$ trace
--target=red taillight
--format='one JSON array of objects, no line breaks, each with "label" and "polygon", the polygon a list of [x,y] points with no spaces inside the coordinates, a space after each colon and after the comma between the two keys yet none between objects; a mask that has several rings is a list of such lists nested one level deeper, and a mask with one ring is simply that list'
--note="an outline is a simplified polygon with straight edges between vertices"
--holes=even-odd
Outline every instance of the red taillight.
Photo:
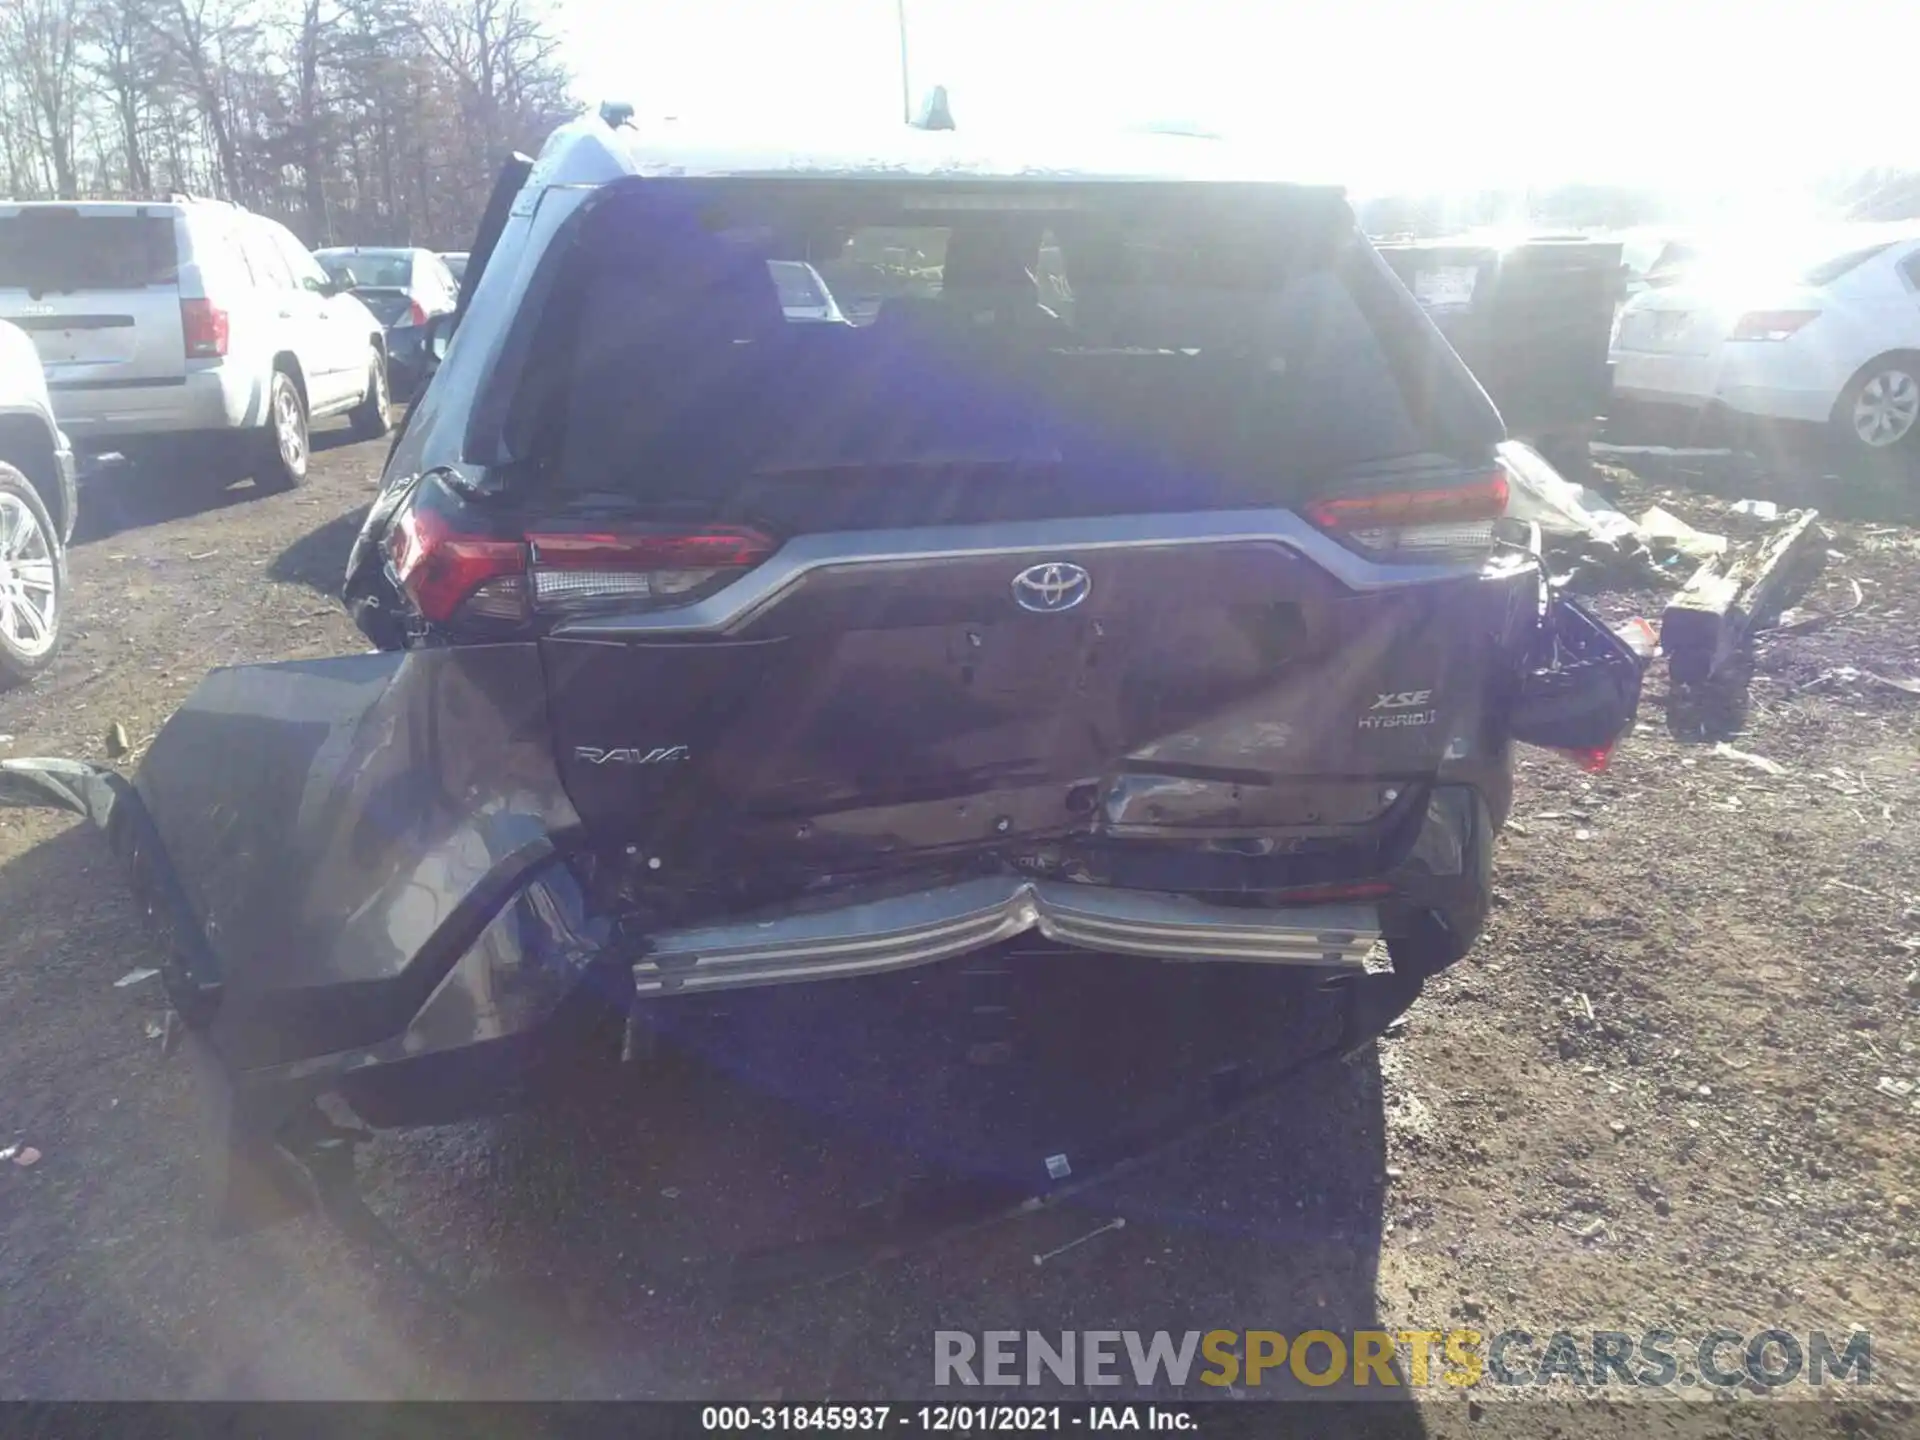
[{"label": "red taillight", "polygon": [[183,299],[180,304],[184,351],[187,358],[218,358],[227,355],[229,339],[229,313],[205,299]]},{"label": "red taillight", "polygon": [[449,621],[469,601],[478,601],[477,613],[501,619],[523,618],[526,604],[526,545],[522,542],[456,534],[442,517],[430,511],[410,510],[399,521],[389,539],[388,552],[395,576],[426,620],[437,622]]},{"label": "red taillight", "polygon": [[1728,337],[1732,341],[1780,341],[1788,339],[1818,317],[1821,312],[1814,310],[1750,311],[1739,318]]},{"label": "red taillight", "polygon": [[1508,479],[1504,469],[1497,466],[1488,474],[1460,484],[1329,497],[1312,502],[1306,508],[1307,517],[1319,528],[1349,540],[1382,558],[1437,559],[1486,551],[1492,542],[1493,522],[1505,513],[1508,501]]},{"label": "red taillight", "polygon": [[409,511],[396,526],[387,547],[394,574],[426,619],[443,623],[462,613],[471,618],[524,622],[534,611],[558,613],[600,606],[683,602],[766,560],[778,545],[771,537],[746,527],[654,528],[588,532],[541,532],[516,540],[460,535],[433,511]]},{"label": "red taillight", "polygon": [[409,315],[410,324],[416,327],[425,325],[428,318],[427,313],[417,300],[411,300],[410,304]]}]

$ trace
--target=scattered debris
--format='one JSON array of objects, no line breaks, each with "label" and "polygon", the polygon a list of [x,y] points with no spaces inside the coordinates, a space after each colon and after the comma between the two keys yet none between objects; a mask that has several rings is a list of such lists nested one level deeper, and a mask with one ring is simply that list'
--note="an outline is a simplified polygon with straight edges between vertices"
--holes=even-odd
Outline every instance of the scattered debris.
[{"label": "scattered debris", "polygon": [[10,1147],[12,1152],[9,1157],[14,1165],[23,1168],[28,1168],[38,1163],[42,1157],[42,1153],[37,1149],[31,1146]]},{"label": "scattered debris", "polygon": [[681,1191],[676,1187],[664,1187],[659,1193],[664,1199],[673,1200],[679,1198]]},{"label": "scattered debris", "polygon": [[123,758],[129,753],[131,746],[125,726],[120,721],[114,721],[110,725],[104,738],[104,745],[108,758],[116,760]]},{"label": "scattered debris", "polygon": [[1574,838],[1578,841],[1587,841],[1592,838],[1592,834],[1591,830],[1584,828],[1579,828],[1574,831]]},{"label": "scattered debris", "polygon": [[1590,1023],[1594,1023],[1596,1019],[1595,1011],[1590,999],[1586,992],[1579,992],[1578,997],[1586,1019]]},{"label": "scattered debris", "polygon": [[1916,1087],[1915,1082],[1882,1075],[1875,1087],[1877,1092],[1896,1099],[1906,1099],[1914,1094]]},{"label": "scattered debris", "polygon": [[1612,1134],[1617,1137],[1623,1137],[1629,1133],[1630,1127],[1625,1121],[1615,1120],[1609,1123],[1609,1128]]},{"label": "scattered debris", "polygon": [[1912,695],[1920,696],[1920,679],[1895,678],[1868,671],[1862,671],[1869,679]]},{"label": "scattered debris", "polygon": [[1920,999],[1920,968],[1916,968],[1907,975],[1905,984],[1908,995]]},{"label": "scattered debris", "polygon": [[1787,767],[1766,757],[1739,749],[1725,742],[1719,742],[1713,748],[1713,753],[1719,757],[1740,762],[1771,776],[1780,776],[1788,773]]},{"label": "scattered debris", "polygon": [[128,972],[114,982],[114,988],[127,988],[144,982],[157,976],[159,971],[153,968],[137,968]]},{"label": "scattered debris", "polygon": [[1612,582],[1672,584],[1673,576],[1656,562],[1639,527],[1590,488],[1567,481],[1530,446],[1514,441],[1500,449],[1509,481],[1509,517],[1537,523],[1556,583],[1578,590],[1600,590]]},{"label": "scattered debris", "polygon": [[1638,521],[1642,539],[1658,561],[1672,556],[1696,560],[1709,560],[1726,553],[1730,542],[1726,536],[1699,531],[1665,509],[1656,506],[1649,509]]},{"label": "scattered debris", "polygon": [[1126,1222],[1125,1217],[1119,1217],[1077,1238],[1046,1252],[1034,1254],[1032,1258],[1035,1266],[1041,1266],[1047,1261],[1067,1252],[1103,1234],[1119,1230],[1125,1228]]},{"label": "scattered debris", "polygon": [[1729,508],[1730,513],[1752,517],[1762,521],[1773,521],[1779,517],[1779,508],[1776,502],[1764,500],[1742,499],[1732,504]]},{"label": "scattered debris", "polygon": [[1848,578],[1853,594],[1852,604],[1839,611],[1823,612],[1802,608],[1796,608],[1785,610],[1771,633],[1778,635],[1810,633],[1851,615],[1860,609],[1864,602],[1864,593],[1858,581]]},{"label": "scattered debris", "polygon": [[206,551],[197,553],[191,553],[186,557],[191,561],[201,561],[213,558],[219,555],[220,551],[216,549]]},{"label": "scattered debris", "polygon": [[1045,1166],[1048,1176],[1056,1181],[1068,1178],[1072,1173],[1068,1158],[1064,1153],[1046,1157]]},{"label": "scattered debris", "polygon": [[145,1022],[144,1032],[147,1039],[163,1039],[165,1034],[165,1025],[159,1020],[150,1019]]},{"label": "scattered debris", "polygon": [[1674,680],[1695,685],[1720,672],[1756,631],[1766,629],[1824,562],[1824,534],[1815,524],[1817,510],[1802,510],[1756,550],[1737,551],[1703,564],[1665,609],[1660,638]]}]

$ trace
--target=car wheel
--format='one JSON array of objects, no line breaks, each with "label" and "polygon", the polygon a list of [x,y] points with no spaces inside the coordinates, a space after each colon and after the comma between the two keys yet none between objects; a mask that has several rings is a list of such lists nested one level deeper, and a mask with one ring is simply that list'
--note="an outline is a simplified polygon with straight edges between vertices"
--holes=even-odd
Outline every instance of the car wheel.
[{"label": "car wheel", "polygon": [[1865,366],[1843,390],[1834,410],[1833,424],[1843,442],[1856,453],[1884,454],[1920,435],[1920,355],[1887,355]]},{"label": "car wheel", "polygon": [[60,614],[65,591],[65,561],[55,529],[40,497],[22,472],[0,461],[0,686],[13,686],[31,679],[51,663],[60,645]]},{"label": "car wheel", "polygon": [[281,491],[295,488],[304,482],[308,468],[310,448],[306,407],[291,376],[282,371],[275,371],[269,388],[268,419],[253,473],[254,482],[263,489]]},{"label": "car wheel", "polygon": [[386,361],[381,352],[376,349],[371,352],[368,383],[365,398],[350,414],[352,432],[357,439],[368,440],[385,436],[392,427],[390,408],[391,401]]}]

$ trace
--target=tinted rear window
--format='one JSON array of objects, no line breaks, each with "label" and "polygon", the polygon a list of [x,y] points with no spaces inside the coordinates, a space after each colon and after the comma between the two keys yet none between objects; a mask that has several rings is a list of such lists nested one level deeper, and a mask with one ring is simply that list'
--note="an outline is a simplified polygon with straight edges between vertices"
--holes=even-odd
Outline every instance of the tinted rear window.
[{"label": "tinted rear window", "polygon": [[337,280],[347,280],[357,288],[408,288],[412,280],[413,258],[410,252],[385,253],[375,252],[354,253],[321,253],[316,256],[320,264]]},{"label": "tinted rear window", "polygon": [[[1424,352],[1394,361],[1370,316],[1392,284],[1343,225],[1306,234],[1284,216],[1194,217],[1175,207],[1116,213],[980,208],[903,215],[896,199],[883,223],[857,203],[797,215],[732,200],[674,211],[655,195],[648,214],[609,224],[607,250],[582,267],[565,340],[571,362],[550,372],[562,484],[693,499],[734,477],[952,466],[1035,466],[1176,508],[1186,480],[1256,500],[1308,480],[1445,448],[1417,419],[1403,382],[1432,358]],[[792,277],[818,272],[851,325],[806,324]],[[1400,326],[1398,344],[1431,342],[1427,331]]]},{"label": "tinted rear window", "polygon": [[173,223],[171,218],[133,215],[89,215],[57,210],[27,210],[0,218],[0,288],[21,288],[36,293],[59,293],[82,290],[127,290],[177,282],[178,272]]}]

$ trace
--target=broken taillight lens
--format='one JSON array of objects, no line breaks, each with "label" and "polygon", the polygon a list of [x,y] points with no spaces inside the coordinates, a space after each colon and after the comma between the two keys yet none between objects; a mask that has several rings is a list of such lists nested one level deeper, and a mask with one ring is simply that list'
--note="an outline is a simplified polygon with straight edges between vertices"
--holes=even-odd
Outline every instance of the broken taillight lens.
[{"label": "broken taillight lens", "polygon": [[651,527],[589,532],[538,532],[516,540],[458,534],[434,511],[409,511],[395,527],[387,548],[395,576],[425,618],[437,622],[465,618],[520,622],[536,613],[557,614],[608,607],[682,603],[707,593],[764,561],[778,547],[775,539],[745,526]]},{"label": "broken taillight lens", "polygon": [[1505,513],[1508,501],[1508,480],[1505,469],[1497,466],[1485,475],[1454,485],[1326,497],[1309,503],[1305,512],[1313,524],[1381,560],[1434,562],[1485,555],[1492,546],[1495,522]]},{"label": "broken taillight lens", "polygon": [[432,511],[415,509],[405,512],[390,533],[387,549],[394,576],[426,619],[437,622],[450,621],[468,602],[477,602],[474,613],[500,619],[524,619],[526,587],[526,545],[521,541],[457,534],[443,517]]}]

